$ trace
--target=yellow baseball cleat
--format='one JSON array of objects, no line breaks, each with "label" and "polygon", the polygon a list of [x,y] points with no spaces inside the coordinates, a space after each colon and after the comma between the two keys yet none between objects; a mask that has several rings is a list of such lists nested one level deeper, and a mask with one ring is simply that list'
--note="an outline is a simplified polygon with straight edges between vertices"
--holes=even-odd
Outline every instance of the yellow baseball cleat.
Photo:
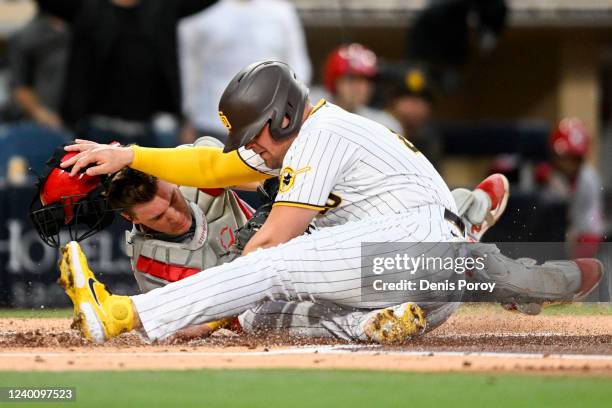
[{"label": "yellow baseball cleat", "polygon": [[60,263],[60,276],[58,283],[62,286],[74,305],[74,319],[72,327],[77,329],[89,340],[95,343],[101,343],[122,333],[132,330],[133,326],[134,312],[133,305],[129,297],[112,295],[95,277],[93,273],[88,267],[86,258],[77,242],[71,241],[62,250],[63,254]]},{"label": "yellow baseball cleat", "polygon": [[365,322],[363,329],[364,332],[371,340],[381,344],[396,344],[404,342],[412,337],[423,333],[426,327],[426,319],[424,313],[420,307],[413,303],[404,303],[399,305],[375,311],[370,316]]}]

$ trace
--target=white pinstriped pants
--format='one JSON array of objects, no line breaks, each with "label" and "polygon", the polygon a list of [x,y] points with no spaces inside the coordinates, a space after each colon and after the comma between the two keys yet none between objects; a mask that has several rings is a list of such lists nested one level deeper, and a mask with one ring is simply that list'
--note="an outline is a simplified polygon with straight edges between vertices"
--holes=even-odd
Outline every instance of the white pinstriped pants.
[{"label": "white pinstriped pants", "polygon": [[[277,247],[259,250],[226,264],[215,267],[150,292],[132,297],[145,331],[150,340],[163,339],[186,327],[237,315],[266,301],[278,300],[307,301],[336,304],[345,307],[365,309],[380,308],[415,300],[412,292],[390,292],[385,304],[364,302],[361,295],[362,278],[361,263],[361,242],[448,242],[453,240],[452,225],[444,219],[444,207],[429,205],[416,208],[412,211],[391,216],[383,216],[318,230],[309,235],[303,235]],[[442,275],[435,278],[441,281],[449,277]],[[455,272],[443,271],[450,274]]]}]

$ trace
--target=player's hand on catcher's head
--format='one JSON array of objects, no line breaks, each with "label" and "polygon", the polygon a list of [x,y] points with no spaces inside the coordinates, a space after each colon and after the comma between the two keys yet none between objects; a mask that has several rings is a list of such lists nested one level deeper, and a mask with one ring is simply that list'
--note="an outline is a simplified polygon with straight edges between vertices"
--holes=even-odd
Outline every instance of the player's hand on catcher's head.
[{"label": "player's hand on catcher's head", "polygon": [[132,163],[134,156],[133,150],[129,147],[115,146],[102,144],[80,139],[76,139],[75,144],[64,147],[67,152],[77,152],[79,153],[60,164],[61,168],[67,168],[73,166],[69,175],[73,176],[86,167],[92,165],[86,170],[86,174],[90,176],[110,174],[118,171]]}]

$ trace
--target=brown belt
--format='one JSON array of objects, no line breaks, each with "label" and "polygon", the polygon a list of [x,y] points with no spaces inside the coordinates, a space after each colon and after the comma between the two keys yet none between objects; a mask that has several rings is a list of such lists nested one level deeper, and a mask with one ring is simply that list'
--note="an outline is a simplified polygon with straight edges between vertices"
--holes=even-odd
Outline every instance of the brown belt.
[{"label": "brown belt", "polygon": [[444,214],[444,219],[448,221],[453,224],[461,231],[462,235],[465,235],[465,225],[459,216],[458,216],[451,211],[447,209],[445,209]]}]

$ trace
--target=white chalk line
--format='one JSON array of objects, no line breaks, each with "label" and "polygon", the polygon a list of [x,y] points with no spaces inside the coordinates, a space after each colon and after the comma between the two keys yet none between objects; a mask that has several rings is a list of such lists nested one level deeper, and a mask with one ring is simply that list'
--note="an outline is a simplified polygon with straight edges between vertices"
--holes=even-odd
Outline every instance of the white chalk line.
[{"label": "white chalk line", "polygon": [[67,353],[53,352],[38,353],[34,350],[30,352],[0,352],[0,358],[13,358],[44,357],[48,358],[83,357],[93,357],[122,358],[128,355],[134,357],[232,357],[267,356],[298,355],[318,354],[323,355],[350,355],[359,356],[368,355],[373,356],[382,355],[417,357],[477,357],[500,358],[542,359],[583,360],[612,361],[612,355],[576,354],[546,353],[481,352],[453,351],[416,351],[386,350],[379,346],[343,345],[332,345],[330,346],[310,346],[264,351],[222,352],[202,352],[196,351],[174,352],[136,352],[132,350],[124,352],[71,352]]}]

